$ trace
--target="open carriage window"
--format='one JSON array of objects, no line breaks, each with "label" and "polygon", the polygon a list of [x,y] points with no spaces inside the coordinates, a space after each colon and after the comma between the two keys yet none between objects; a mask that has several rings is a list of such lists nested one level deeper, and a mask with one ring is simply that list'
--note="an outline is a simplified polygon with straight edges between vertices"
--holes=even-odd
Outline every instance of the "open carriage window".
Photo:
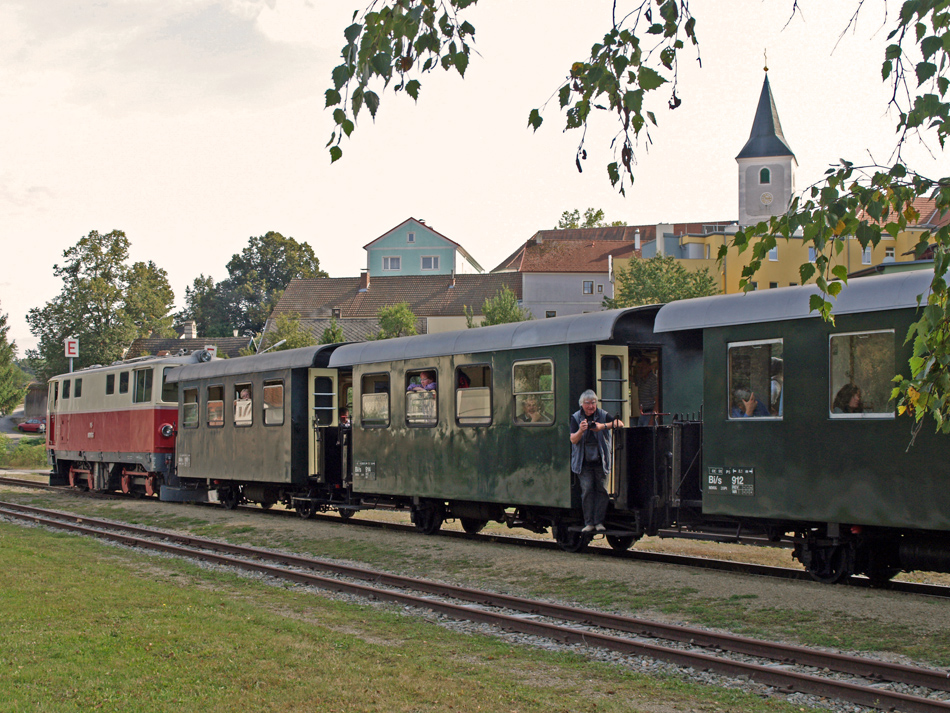
[{"label": "open carriage window", "polygon": [[263,390],[263,421],[265,426],[278,426],[284,424],[284,390],[283,381],[279,380],[264,381]]},{"label": "open carriage window", "polygon": [[366,428],[377,427],[388,427],[390,418],[390,377],[388,373],[366,374],[361,379],[360,405],[361,425]]},{"label": "open carriage window", "polygon": [[198,388],[188,388],[183,390],[182,413],[182,428],[197,428],[199,424]]},{"label": "open carriage window", "polygon": [[784,374],[783,341],[779,339],[729,344],[729,407],[728,414],[730,419],[761,418],[782,419],[784,408]]},{"label": "open carriage window", "polygon": [[437,406],[438,398],[438,376],[436,370],[431,369],[408,371],[406,375],[406,423],[410,426],[434,426],[438,420],[438,410]]},{"label": "open carriage window", "polygon": [[206,422],[209,427],[222,427],[224,424],[224,386],[208,386],[207,391],[206,416]]},{"label": "open carriage window", "polygon": [[458,366],[455,371],[456,393],[456,418],[459,425],[467,426],[490,425],[492,421],[492,399],[491,367],[487,365]]},{"label": "open carriage window", "polygon": [[253,423],[253,389],[252,384],[248,383],[236,384],[234,388],[234,425],[242,427],[251,426]]},{"label": "open carriage window", "polygon": [[513,421],[519,425],[545,425],[553,423],[555,413],[554,362],[546,359],[518,362],[513,365],[512,389],[514,402],[513,413]]},{"label": "open carriage window", "polygon": [[895,361],[895,330],[831,335],[829,348],[830,376],[829,410],[832,418],[894,418],[894,404],[890,399],[893,386],[891,380],[896,370]]}]

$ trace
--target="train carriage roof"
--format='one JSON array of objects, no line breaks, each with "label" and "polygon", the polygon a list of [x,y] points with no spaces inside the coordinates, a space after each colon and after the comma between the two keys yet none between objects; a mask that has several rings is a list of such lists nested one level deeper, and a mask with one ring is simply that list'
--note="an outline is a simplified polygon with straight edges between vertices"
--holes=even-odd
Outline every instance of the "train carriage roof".
[{"label": "train carriage roof", "polygon": [[[654,327],[657,333],[755,323],[802,319],[819,317],[818,313],[810,310],[809,302],[812,295],[821,294],[816,286],[808,285],[683,300],[663,305],[657,316]],[[834,302],[833,313],[840,315],[916,307],[918,296],[927,294],[934,275],[933,270],[918,270],[892,274],[852,279]]]},{"label": "train carriage roof", "polygon": [[167,380],[170,383],[210,378],[298,368],[308,368],[315,365],[319,352],[333,349],[336,345],[318,345],[251,356],[217,360],[203,364],[195,364],[184,366],[169,373]]},{"label": "train carriage roof", "polygon": [[349,344],[340,347],[331,355],[329,367],[337,367],[458,354],[469,354],[511,350],[523,348],[610,340],[620,319],[629,314],[638,312],[651,313],[656,311],[657,305],[558,317],[447,332]]}]

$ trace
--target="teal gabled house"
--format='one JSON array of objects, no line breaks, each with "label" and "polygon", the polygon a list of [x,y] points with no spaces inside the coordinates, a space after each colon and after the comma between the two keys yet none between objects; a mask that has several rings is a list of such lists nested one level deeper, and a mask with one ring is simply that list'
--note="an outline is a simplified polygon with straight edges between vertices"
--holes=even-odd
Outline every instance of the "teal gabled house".
[{"label": "teal gabled house", "polygon": [[367,270],[370,277],[395,276],[446,275],[479,274],[485,271],[462,246],[427,226],[423,220],[410,218],[364,246],[367,253]]}]

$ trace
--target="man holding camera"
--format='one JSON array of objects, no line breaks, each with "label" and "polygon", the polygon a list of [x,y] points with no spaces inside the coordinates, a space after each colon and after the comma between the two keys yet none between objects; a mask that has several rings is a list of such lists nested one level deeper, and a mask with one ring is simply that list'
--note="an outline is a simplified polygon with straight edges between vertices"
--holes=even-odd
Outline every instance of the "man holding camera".
[{"label": "man holding camera", "polygon": [[593,390],[587,389],[579,398],[580,409],[572,415],[570,420],[571,470],[578,477],[581,487],[582,508],[585,522],[582,533],[601,532],[607,530],[604,524],[608,502],[605,479],[611,468],[611,430],[625,426],[622,421],[611,416],[597,405],[598,398]]}]

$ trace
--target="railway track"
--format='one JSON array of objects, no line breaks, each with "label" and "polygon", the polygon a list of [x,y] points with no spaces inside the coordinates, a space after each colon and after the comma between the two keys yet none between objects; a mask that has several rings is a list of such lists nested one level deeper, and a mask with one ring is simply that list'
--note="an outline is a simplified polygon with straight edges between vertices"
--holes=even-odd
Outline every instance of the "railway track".
[{"label": "railway track", "polygon": [[[779,567],[735,561],[632,549],[625,551],[618,551],[604,547],[588,547],[583,556],[611,557],[626,560],[664,564],[769,577],[788,580],[813,581],[807,572],[802,569]],[[441,530],[438,536],[487,541],[510,546],[532,547],[554,551],[562,549],[554,541],[490,533],[481,533],[474,535],[452,530]],[[315,521],[330,522],[341,525],[381,529],[400,532],[417,532],[413,525],[373,520],[348,518],[344,524],[337,515],[317,514],[310,517]],[[890,591],[946,598],[950,599],[950,587],[939,585],[900,581],[893,581],[889,583]],[[0,476],[0,484],[59,492],[81,492],[65,486],[53,486],[36,481]],[[263,510],[253,505],[240,507],[268,517],[297,517],[295,512],[287,510]],[[842,584],[870,589],[871,583],[864,577],[856,576]],[[134,497],[117,493],[103,493],[98,496],[125,498]]]},{"label": "railway track", "polygon": [[950,679],[947,672],[892,663],[650,621],[408,577],[301,556],[135,526],[46,509],[0,502],[0,515],[131,546],[254,572],[296,583],[438,613],[452,619],[486,624],[509,631],[636,656],[645,656],[681,666],[743,678],[787,692],[798,692],[831,698],[873,708],[928,713],[950,710]]}]

